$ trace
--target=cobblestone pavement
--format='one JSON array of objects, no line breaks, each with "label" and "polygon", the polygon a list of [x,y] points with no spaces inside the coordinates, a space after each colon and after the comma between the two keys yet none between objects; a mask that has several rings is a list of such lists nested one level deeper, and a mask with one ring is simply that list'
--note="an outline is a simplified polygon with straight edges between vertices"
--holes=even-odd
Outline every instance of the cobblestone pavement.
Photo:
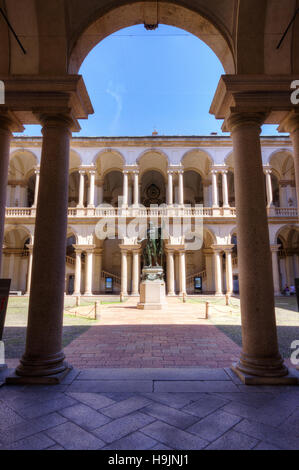
[{"label": "cobblestone pavement", "polygon": [[113,369],[73,370],[59,386],[1,386],[0,391],[0,449],[77,449],[140,450],[242,449],[276,450],[281,449],[299,449],[299,386],[245,386],[227,369]]},{"label": "cobblestone pavement", "polygon": [[164,310],[158,311],[141,311],[136,308],[137,298],[130,298],[124,305],[108,305],[102,308],[99,325],[95,325],[79,336],[64,349],[68,361],[77,368],[104,367],[176,367],[195,366],[215,368],[230,366],[239,356],[240,348],[236,343],[205,318],[205,304],[182,303],[178,298],[168,299],[168,303]]}]

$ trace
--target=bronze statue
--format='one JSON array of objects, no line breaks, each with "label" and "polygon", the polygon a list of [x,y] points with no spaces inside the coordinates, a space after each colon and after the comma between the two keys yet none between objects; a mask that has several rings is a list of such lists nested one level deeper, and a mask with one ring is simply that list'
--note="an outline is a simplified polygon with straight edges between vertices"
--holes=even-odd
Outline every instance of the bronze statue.
[{"label": "bronze statue", "polygon": [[162,229],[160,228],[157,229],[150,221],[150,226],[147,230],[147,234],[146,243],[143,252],[144,266],[149,267],[162,267],[163,261],[163,250]]}]

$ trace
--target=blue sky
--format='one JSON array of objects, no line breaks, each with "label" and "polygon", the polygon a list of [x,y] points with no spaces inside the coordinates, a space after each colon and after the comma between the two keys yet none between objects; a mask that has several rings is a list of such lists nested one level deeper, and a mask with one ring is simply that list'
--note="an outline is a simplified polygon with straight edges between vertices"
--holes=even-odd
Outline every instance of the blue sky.
[{"label": "blue sky", "polygon": [[[154,31],[146,31],[143,25],[137,25],[120,31],[106,38],[92,50],[83,63],[80,72],[84,78],[95,112],[89,119],[80,121],[82,130],[74,136],[140,136],[151,135],[155,128],[160,135],[209,135],[212,131],[221,134],[221,123],[208,113],[220,76],[224,73],[222,65],[211,49],[195,36],[177,28],[161,25]],[[25,135],[40,135],[40,126],[26,126]],[[264,126],[264,134],[276,135],[276,126]]]}]

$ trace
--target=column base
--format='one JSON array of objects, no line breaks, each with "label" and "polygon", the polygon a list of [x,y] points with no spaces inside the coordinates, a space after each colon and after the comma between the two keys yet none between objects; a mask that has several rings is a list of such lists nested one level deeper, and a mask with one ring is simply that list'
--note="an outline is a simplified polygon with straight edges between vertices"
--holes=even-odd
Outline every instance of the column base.
[{"label": "column base", "polygon": [[134,297],[139,297],[139,293],[131,293],[131,295],[129,296]]},{"label": "column base", "polygon": [[66,364],[66,368],[64,371],[50,375],[44,376],[21,376],[14,373],[6,378],[6,384],[9,385],[56,385],[61,383],[62,381],[72,369],[72,366]]},{"label": "column base", "polygon": [[287,374],[283,376],[258,376],[249,374],[242,371],[238,368],[238,364],[234,363],[231,367],[231,369],[245,385],[299,385],[299,378],[294,375],[286,369]]},{"label": "column base", "polygon": [[174,292],[170,292],[166,295],[169,297],[175,297],[176,295],[176,293]]},{"label": "column base", "polygon": [[7,376],[8,369],[6,364],[0,364],[0,387],[5,384],[6,374]]}]

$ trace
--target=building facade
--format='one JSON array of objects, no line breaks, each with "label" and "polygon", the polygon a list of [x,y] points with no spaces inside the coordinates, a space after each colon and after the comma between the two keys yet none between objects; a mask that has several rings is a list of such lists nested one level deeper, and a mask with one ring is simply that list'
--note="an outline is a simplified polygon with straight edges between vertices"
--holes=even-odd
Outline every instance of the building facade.
[{"label": "building facade", "polygon": [[[153,220],[155,224],[167,228],[164,243],[164,266],[167,295],[182,295],[238,293],[238,236],[236,226],[233,149],[231,138],[218,136],[198,137],[173,137],[151,136],[152,137],[72,138],[69,166],[68,215],[68,231],[66,245],[66,268],[65,293],[79,295],[118,294],[138,296],[139,292],[140,276],[143,264],[141,236],[136,233],[136,227]],[[42,138],[20,137],[13,140],[11,145],[1,278],[12,278],[12,291],[28,295],[30,291],[35,222],[37,208]],[[265,179],[265,203],[267,207],[275,295],[279,295],[287,285],[291,286],[299,275],[299,233],[297,221],[297,204],[292,144],[289,137],[261,137],[262,155]],[[199,226],[201,243],[197,244],[189,242],[185,231],[177,231],[175,226],[187,226],[194,234]],[[252,239],[253,245],[259,241]]]}]

